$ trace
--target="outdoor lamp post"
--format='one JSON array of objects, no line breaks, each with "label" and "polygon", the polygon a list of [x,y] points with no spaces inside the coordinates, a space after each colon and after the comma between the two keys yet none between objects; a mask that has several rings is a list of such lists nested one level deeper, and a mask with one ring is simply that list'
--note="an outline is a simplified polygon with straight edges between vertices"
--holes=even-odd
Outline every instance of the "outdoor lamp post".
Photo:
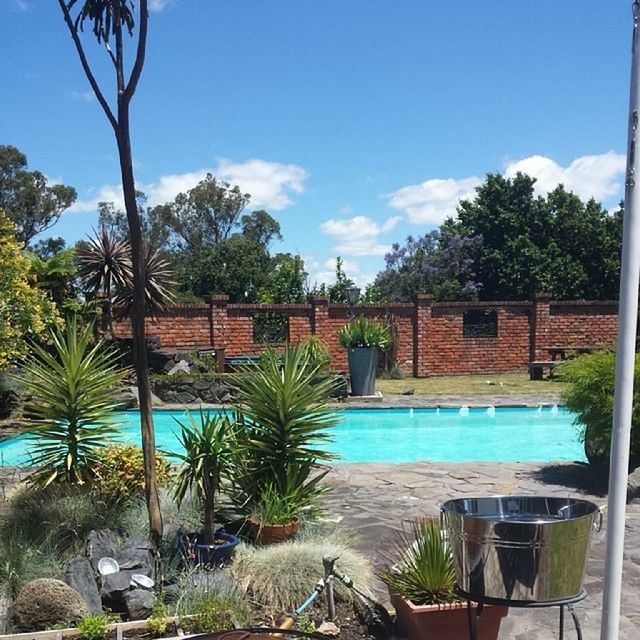
[{"label": "outdoor lamp post", "polygon": [[354,314],[354,306],[358,301],[360,295],[361,289],[356,286],[350,286],[345,289],[345,294],[349,308],[349,318],[353,320]]}]

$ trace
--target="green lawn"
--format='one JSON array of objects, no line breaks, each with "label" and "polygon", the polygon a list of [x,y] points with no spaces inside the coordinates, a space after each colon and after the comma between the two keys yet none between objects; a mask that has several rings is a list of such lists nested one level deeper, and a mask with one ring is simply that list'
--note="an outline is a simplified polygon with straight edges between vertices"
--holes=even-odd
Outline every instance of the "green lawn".
[{"label": "green lawn", "polygon": [[559,393],[564,389],[565,384],[554,380],[530,381],[527,373],[521,374],[493,374],[458,376],[449,376],[426,378],[414,378],[408,377],[401,380],[389,380],[377,379],[376,384],[376,389],[384,394],[398,394],[411,389],[418,395],[505,395],[518,394]]}]

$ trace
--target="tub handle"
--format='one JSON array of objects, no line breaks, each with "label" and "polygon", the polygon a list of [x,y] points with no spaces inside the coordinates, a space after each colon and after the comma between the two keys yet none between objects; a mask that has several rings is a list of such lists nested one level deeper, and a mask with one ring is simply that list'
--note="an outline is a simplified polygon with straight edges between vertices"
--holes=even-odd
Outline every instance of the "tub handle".
[{"label": "tub handle", "polygon": [[603,526],[603,520],[604,512],[603,514],[604,509],[603,508],[599,508],[597,514],[597,518],[594,519],[593,526],[596,532],[600,532],[602,530]]}]

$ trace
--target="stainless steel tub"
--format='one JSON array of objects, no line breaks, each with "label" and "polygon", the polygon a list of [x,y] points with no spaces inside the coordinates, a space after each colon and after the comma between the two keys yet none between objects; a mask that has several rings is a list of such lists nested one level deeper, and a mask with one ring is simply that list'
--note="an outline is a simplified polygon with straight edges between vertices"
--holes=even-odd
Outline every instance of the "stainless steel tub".
[{"label": "stainless steel tub", "polygon": [[596,518],[600,513],[598,506],[588,501],[569,498],[526,496],[505,496],[455,499],[445,502],[441,508],[457,573],[458,586],[475,599],[492,598],[523,602],[542,602],[573,598],[582,591],[586,558]]}]

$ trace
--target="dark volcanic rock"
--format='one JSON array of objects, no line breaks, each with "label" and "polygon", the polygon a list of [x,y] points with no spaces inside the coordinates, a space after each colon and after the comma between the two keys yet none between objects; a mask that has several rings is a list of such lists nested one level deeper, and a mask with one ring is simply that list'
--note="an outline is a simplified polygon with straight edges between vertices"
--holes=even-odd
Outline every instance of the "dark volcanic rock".
[{"label": "dark volcanic rock", "polygon": [[140,620],[148,618],[151,614],[154,602],[154,597],[153,592],[142,589],[134,589],[124,593],[124,598],[127,614],[130,620]]},{"label": "dark volcanic rock", "polygon": [[100,594],[97,585],[95,573],[89,560],[85,558],[78,557],[71,560],[68,564],[64,574],[64,582],[81,594],[87,606],[90,615],[102,613],[102,608]]}]

